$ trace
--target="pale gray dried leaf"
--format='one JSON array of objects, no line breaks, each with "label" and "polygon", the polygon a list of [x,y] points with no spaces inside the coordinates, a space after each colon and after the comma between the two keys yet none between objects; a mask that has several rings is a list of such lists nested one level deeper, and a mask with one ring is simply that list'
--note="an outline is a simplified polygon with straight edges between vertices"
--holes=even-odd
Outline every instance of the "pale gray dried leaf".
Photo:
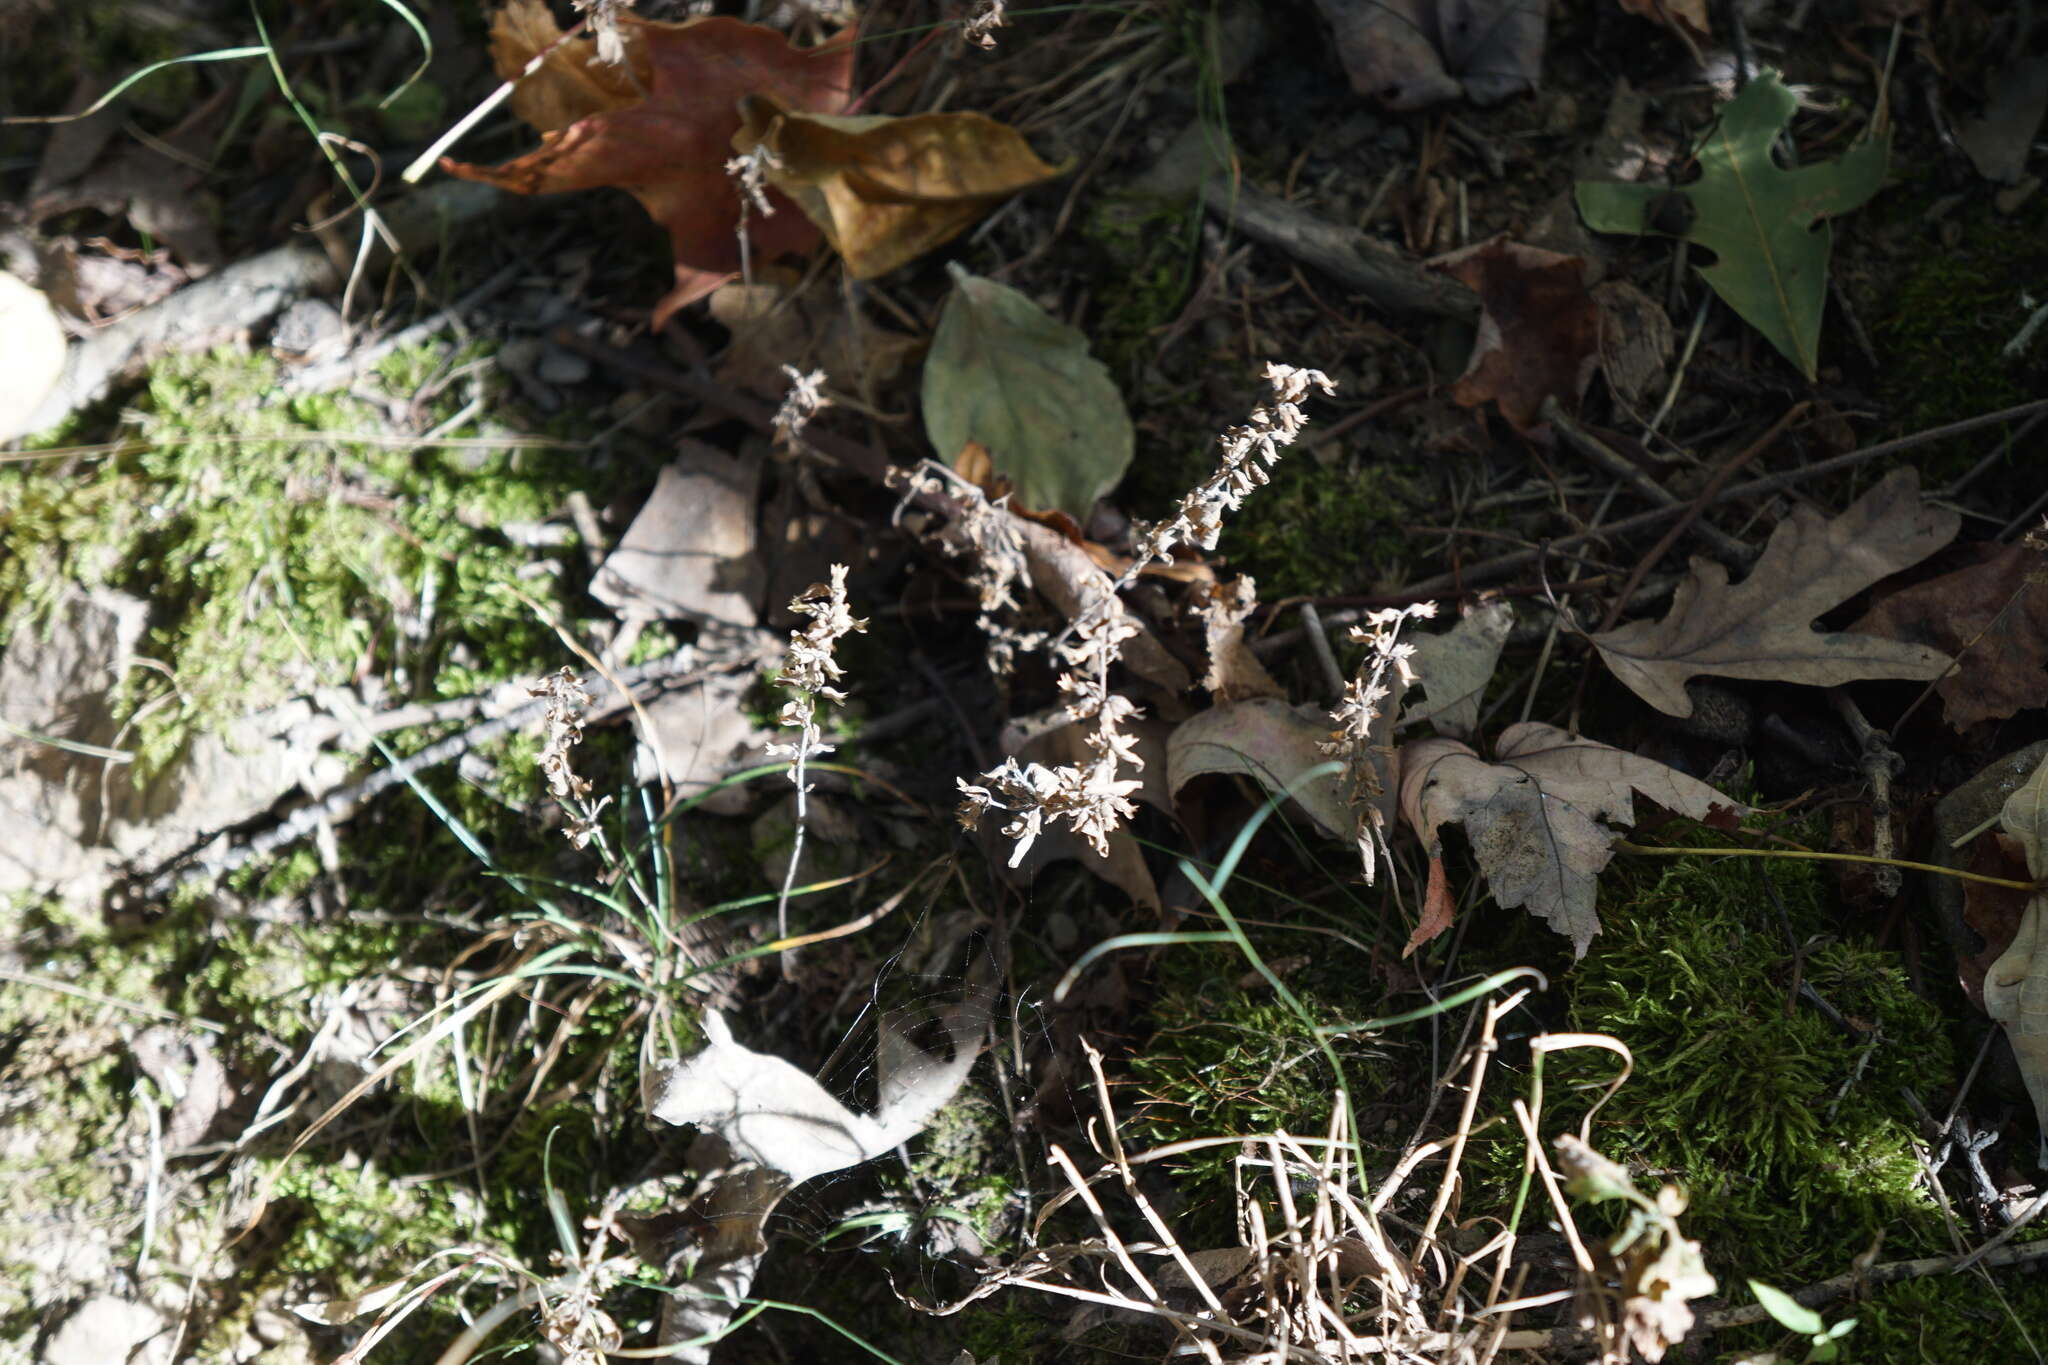
[{"label": "pale gray dried leaf", "polygon": [[128,1043],[137,1068],[148,1076],[171,1111],[161,1133],[165,1151],[175,1154],[198,1143],[235,1096],[234,1084],[205,1035],[158,1023],[137,1033]]},{"label": "pale gray dried leaf", "polygon": [[[2043,1162],[2048,1165],[2048,909],[2044,909],[2044,896],[2036,893],[2029,900],[2011,945],[1987,970],[1982,988],[1985,1013],[2004,1026],[2041,1125]],[[2000,818],[2002,829],[2024,847],[2030,876],[2038,881],[2048,874],[2048,761],[2003,803]]]},{"label": "pale gray dried leaf", "polygon": [[661,470],[654,491],[591,584],[591,593],[625,617],[639,620],[678,618],[745,629],[757,624],[767,580],[757,549],[758,466],[693,440],[684,439],[676,459]]},{"label": "pale gray dried leaf", "polygon": [[1746,808],[1709,785],[1656,761],[1537,722],[1522,722],[1507,728],[1496,743],[1497,760],[1536,775],[1547,793],[1573,802],[1614,823],[1633,823],[1633,795],[1640,795],[1675,813],[1703,822],[1746,813]]},{"label": "pale gray dried leaf", "polygon": [[[1010,524],[1022,544],[1033,587],[1070,621],[1074,620],[1112,586],[1112,580],[1089,556],[1086,550],[1051,528],[1012,514]],[[1175,697],[1194,685],[1190,673],[1140,621],[1140,633],[1123,643],[1121,662],[1133,672]]]},{"label": "pale gray dried leaf", "polygon": [[12,275],[0,271],[0,440],[25,433],[32,414],[37,412],[61,376],[68,354],[66,337],[45,294]]},{"label": "pale gray dried leaf", "polygon": [[1817,618],[1884,577],[1917,563],[1952,540],[1961,525],[1959,513],[1923,502],[1914,469],[1895,470],[1834,520],[1802,505],[1776,528],[1755,567],[1740,584],[1730,587],[1725,567],[1697,557],[1663,621],[1638,621],[1590,638],[1616,677],[1656,708],[1676,717],[1690,716],[1694,707],[1684,685],[1693,675],[1709,675],[1829,686],[1872,678],[1924,680],[1940,677],[1952,663],[1948,656],[1926,647],[1847,633],[1818,633],[1811,628]]},{"label": "pale gray dried leaf", "polygon": [[948,264],[955,284],[945,303],[924,368],[922,398],[926,431],[938,457],[950,465],[971,440],[987,448],[995,471],[1015,484],[1017,505],[1032,511],[1060,510],[1085,523],[1096,501],[1120,481],[1132,458],[1135,436],[1123,399],[1106,366],[1090,355],[1086,335],[1051,317],[1021,292]]},{"label": "pale gray dried leaf", "polygon": [[1493,600],[1470,610],[1450,631],[1434,635],[1412,634],[1407,638],[1415,650],[1411,663],[1426,699],[1424,706],[1407,710],[1406,720],[1430,719],[1439,733],[1458,739],[1468,738],[1477,726],[1484,693],[1513,624],[1514,610],[1507,600]]},{"label": "pale gray dried leaf", "polygon": [[[1283,791],[1310,769],[1330,761],[1319,746],[1331,738],[1331,722],[1328,715],[1308,708],[1298,709],[1274,698],[1257,698],[1210,708],[1178,726],[1168,742],[1169,787],[1176,794],[1192,777],[1214,773],[1241,773],[1256,779],[1269,793]],[[1328,833],[1347,840],[1355,837],[1356,819],[1343,797],[1337,776],[1332,773],[1294,788],[1293,799]]]},{"label": "pale gray dried leaf", "polygon": [[2048,760],[2044,760],[2027,780],[2007,797],[2001,807],[1999,821],[2005,833],[2020,842],[2025,852],[2030,876],[2038,880],[2048,876]]},{"label": "pale gray dried leaf", "polygon": [[1525,722],[1506,729],[1496,746],[1498,761],[1489,763],[1456,739],[1435,738],[1412,742],[1401,749],[1399,798],[1402,815],[1434,853],[1440,827],[1451,822],[1462,825],[1493,896],[1502,907],[1525,906],[1572,940],[1576,956],[1582,956],[1600,927],[1595,906],[1598,875],[1610,859],[1615,825],[1633,822],[1633,796],[1640,794],[1675,812],[1700,820],[1743,808],[1710,786],[1653,761],[1539,723]]},{"label": "pale gray dried leaf", "polygon": [[1505,908],[1527,907],[1572,941],[1575,956],[1582,956],[1599,928],[1595,905],[1597,876],[1611,858],[1611,833],[1577,805],[1548,799],[1534,776],[1511,766],[1488,763],[1456,740],[1437,738],[1412,742],[1401,750],[1402,811],[1431,847],[1441,824],[1460,823],[1496,902]]},{"label": "pale gray dried leaf", "polygon": [[1465,96],[1480,104],[1490,104],[1534,88],[1540,75],[1548,7],[1523,0],[1317,0],[1319,9],[1332,28],[1338,55],[1355,92],[1378,99],[1392,109],[1409,110]]},{"label": "pale gray dried leaf", "polygon": [[1980,117],[1957,120],[1954,135],[1980,174],[1988,180],[2013,186],[2022,180],[2032,143],[2048,110],[2048,54],[2029,54],[2023,50],[2015,52],[2003,67],[1991,75],[1986,104]]},{"label": "pale gray dried leaf", "polygon": [[851,1111],[812,1077],[779,1057],[753,1051],[735,1041],[721,1013],[708,1009],[703,1016],[707,1045],[688,1059],[656,1065],[642,1083],[649,1115],[671,1124],[696,1126],[725,1140],[736,1157],[782,1173],[794,1184],[869,1160],[910,1139],[956,1093],[974,1063],[987,1022],[986,1004],[977,991],[947,1012],[943,1023],[954,1048],[949,1058],[932,1057],[887,1024],[880,1032],[877,1048],[879,1106],[872,1116]]},{"label": "pale gray dried leaf", "polygon": [[[720,786],[732,773],[759,763],[764,746],[779,736],[755,724],[745,705],[747,693],[757,683],[758,673],[745,669],[714,673],[703,681],[661,692],[634,709],[632,719],[639,744],[635,756],[635,775],[640,782],[668,781],[678,796],[694,800],[704,813],[725,816],[743,815],[754,805],[754,794],[743,784]],[[758,645],[774,644],[774,637],[762,630],[747,637]],[[780,648],[762,651],[757,657],[776,657]]]}]

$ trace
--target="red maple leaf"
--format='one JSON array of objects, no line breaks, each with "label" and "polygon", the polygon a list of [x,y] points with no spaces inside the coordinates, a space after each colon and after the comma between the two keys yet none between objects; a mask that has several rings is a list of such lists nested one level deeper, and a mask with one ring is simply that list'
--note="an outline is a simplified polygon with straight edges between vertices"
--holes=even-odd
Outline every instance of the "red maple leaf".
[{"label": "red maple leaf", "polygon": [[[828,115],[843,112],[850,104],[854,54],[851,29],[814,48],[798,49],[778,30],[717,16],[670,24],[621,17],[631,73],[645,79],[647,93],[543,134],[539,150],[491,168],[443,158],[443,170],[525,195],[614,187],[629,191],[671,236],[676,284],[654,307],[655,326],[734,276],[741,268],[739,192],[724,167],[741,123],[738,102],[747,95],[767,94],[787,108]],[[820,232],[789,200],[770,187],[772,214],[748,213],[744,228],[752,259],[760,261],[813,247]],[[616,92],[620,78],[596,73],[588,45],[570,42],[530,81],[581,81],[586,102],[594,83]],[[527,56],[508,49],[529,38],[511,19],[530,20],[516,5],[493,33],[500,69],[520,70]]]}]

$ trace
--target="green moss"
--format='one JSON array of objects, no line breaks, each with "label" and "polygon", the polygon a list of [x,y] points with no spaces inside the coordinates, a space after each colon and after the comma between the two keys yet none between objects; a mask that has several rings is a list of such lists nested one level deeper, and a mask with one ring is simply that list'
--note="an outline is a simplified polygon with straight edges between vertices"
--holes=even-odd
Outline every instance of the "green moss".
[{"label": "green moss", "polygon": [[1417,498],[1412,483],[1397,469],[1356,458],[1336,467],[1321,467],[1312,456],[1296,454],[1281,462],[1269,486],[1256,492],[1226,526],[1221,545],[1233,571],[1253,574],[1263,601],[1274,602],[1286,597],[1350,594],[1374,591],[1393,571],[1405,544],[1399,527]]},{"label": "green moss", "polygon": [[[168,359],[154,370],[136,423],[143,446],[77,469],[43,463],[0,470],[0,532],[13,552],[0,566],[0,629],[39,629],[65,583],[121,588],[151,601],[151,625],[145,652],[169,671],[133,670],[119,700],[143,773],[162,769],[193,735],[312,687],[350,681],[366,664],[431,679],[440,695],[466,691],[558,656],[558,643],[517,594],[549,596],[547,581],[521,578],[530,556],[490,532],[503,521],[551,513],[582,472],[573,462],[524,461],[517,452],[406,450],[353,446],[340,434],[380,425],[358,401],[325,396],[278,398],[276,367],[268,358],[222,352]],[[417,379],[434,358],[418,349],[385,361],[395,377]],[[407,643],[396,618],[416,620],[432,597],[431,637]]]},{"label": "green moss", "polygon": [[1048,1358],[1049,1324],[1040,1316],[1017,1304],[1003,1304],[986,1312],[972,1314],[964,1319],[960,1345],[979,1365],[1022,1365]]},{"label": "green moss", "polygon": [[197,1016],[236,1021],[238,1034],[248,1028],[290,1046],[308,1037],[321,1022],[320,997],[374,974],[390,973],[395,964],[425,964],[447,955],[432,942],[448,936],[435,926],[356,914],[327,921],[269,921],[239,917],[222,923],[195,943],[192,958],[166,977],[166,995],[179,1007]]},{"label": "green moss", "polygon": [[[1602,901],[1603,933],[1564,982],[1571,1028],[1615,1036],[1634,1052],[1637,1073],[1597,1115],[1592,1140],[1604,1154],[1689,1190],[1688,1234],[1702,1239],[1714,1271],[1795,1284],[1838,1272],[1881,1231],[1902,1254],[1940,1248],[1940,1216],[1919,1185],[1913,1118],[1897,1094],[1904,1083],[1937,1091],[1953,1073],[1953,1057],[1939,1013],[1909,990],[1895,957],[1862,944],[1834,941],[1806,954],[1803,975],[1831,1005],[1869,1032],[1859,1039],[1794,998],[1794,958],[1753,868],[1701,858],[1654,872],[1623,866]],[[1824,874],[1804,866],[1771,873],[1802,944],[1825,932]],[[1611,1058],[1567,1051],[1551,1063],[1564,1084],[1598,1085],[1613,1075]],[[1568,1127],[1585,1108],[1584,1093],[1550,1106],[1547,1129]]]},{"label": "green moss", "polygon": [[[2048,268],[2048,200],[2037,194],[2012,217],[2000,216],[1981,200],[1964,206],[1953,215],[1962,232],[1955,248],[1935,244],[1914,253],[1896,284],[1880,295],[1883,307],[1871,330],[1883,365],[1881,393],[1893,409],[1899,431],[1912,432],[2005,408],[2037,397],[2048,388],[2048,335],[2037,334],[2025,354],[2009,357],[2003,351],[2034,310],[2019,282],[2039,278]],[[1985,452],[1988,439],[1981,433],[1915,453],[1929,483],[1961,472]],[[1924,241],[1936,230],[1916,222],[1933,195],[1902,196],[1902,210],[1914,213],[1905,229]],[[2026,468],[2024,451],[2014,456],[2014,470]]]},{"label": "green moss", "polygon": [[[1353,455],[1328,466],[1297,447],[1272,470],[1270,484],[1253,491],[1239,510],[1226,516],[1218,551],[1226,565],[1219,572],[1254,576],[1262,602],[1275,602],[1292,595],[1322,596],[1369,592],[1402,572],[1398,559],[1410,545],[1401,528],[1423,499],[1414,480],[1397,467]],[[1116,500],[1137,517],[1162,517],[1215,469],[1215,438],[1187,445],[1185,422],[1177,420],[1171,449],[1148,440],[1141,422],[1140,452]]]},{"label": "green moss", "polygon": [[2023,1324],[2041,1345],[2041,1324],[2048,1323],[2048,1282],[2037,1273],[1992,1271],[1998,1292],[1975,1276],[1942,1276],[1907,1281],[1875,1290],[1867,1300],[1840,1305],[1825,1314],[1831,1321],[1853,1316],[1858,1324],[1844,1342],[1845,1359],[1866,1362],[2018,1359],[2024,1356],[2018,1324]]},{"label": "green moss", "polygon": [[1155,333],[1175,319],[1193,282],[1200,223],[1200,205],[1133,196],[1103,199],[1089,214],[1082,231],[1094,271],[1094,310],[1089,323],[1091,349],[1129,391],[1159,343]]},{"label": "green moss", "polygon": [[323,1164],[296,1159],[279,1174],[272,1195],[279,1216],[291,1221],[290,1254],[282,1259],[294,1274],[329,1282],[340,1294],[351,1294],[400,1275],[424,1256],[472,1241],[472,1233],[445,1198],[438,1198],[418,1183],[395,1178],[373,1164],[346,1161]]},{"label": "green moss", "polygon": [[918,1140],[911,1164],[912,1173],[929,1187],[935,1203],[968,1224],[991,1250],[1000,1249],[1002,1219],[1016,1198],[1015,1152],[1006,1115],[999,1102],[969,1085],[933,1118]]},{"label": "green moss", "polygon": [[[1339,1083],[1303,1022],[1262,983],[1246,984],[1254,971],[1235,948],[1205,945],[1169,950],[1159,961],[1162,993],[1152,1008],[1153,1034],[1126,1068],[1130,1081],[1118,1096],[1142,1145],[1157,1146],[1193,1138],[1325,1131]],[[1175,1227],[1188,1246],[1226,1244],[1235,1241],[1234,1148],[1223,1146],[1191,1153],[1172,1162],[1177,1195],[1187,1201]],[[1357,1017],[1359,1001],[1340,994],[1312,967],[1290,984],[1319,1024]],[[1354,1095],[1377,1093],[1390,1079],[1379,1055],[1367,1056],[1341,1040],[1338,1053],[1347,1071],[1343,1081]],[[1235,886],[1232,903],[1256,919],[1254,899]]]}]

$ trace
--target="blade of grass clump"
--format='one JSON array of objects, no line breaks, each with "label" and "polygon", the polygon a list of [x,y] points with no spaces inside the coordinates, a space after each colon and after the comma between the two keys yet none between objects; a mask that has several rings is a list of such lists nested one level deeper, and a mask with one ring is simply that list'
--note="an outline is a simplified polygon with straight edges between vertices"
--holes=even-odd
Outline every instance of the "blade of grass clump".
[{"label": "blade of grass clump", "polygon": [[[527,978],[578,950],[575,945],[558,945],[541,952],[516,971],[463,989],[401,1028],[380,1046],[387,1047],[443,1010],[451,1010],[438,1024],[380,1065],[337,1100],[294,1139],[273,1169],[265,1174],[253,1199],[251,1214],[234,1241],[254,1230],[268,1208],[269,1196],[288,1165],[310,1140],[372,1089],[422,1055],[439,1040],[512,992]],[[456,1008],[456,1004],[466,995],[475,997]]]},{"label": "blade of grass clump", "polygon": [[377,107],[381,109],[387,108],[425,75],[434,55],[433,43],[427,29],[419,18],[400,0],[380,0],[384,5],[398,15],[419,40],[423,50],[422,59],[414,71],[380,101]]},{"label": "blade of grass clump", "polygon": [[270,54],[267,46],[230,48],[172,58],[149,64],[125,77],[85,109],[72,114],[41,116],[11,115],[0,119],[0,124],[59,124],[86,118],[104,109],[128,89],[157,72],[178,65],[261,58]]}]

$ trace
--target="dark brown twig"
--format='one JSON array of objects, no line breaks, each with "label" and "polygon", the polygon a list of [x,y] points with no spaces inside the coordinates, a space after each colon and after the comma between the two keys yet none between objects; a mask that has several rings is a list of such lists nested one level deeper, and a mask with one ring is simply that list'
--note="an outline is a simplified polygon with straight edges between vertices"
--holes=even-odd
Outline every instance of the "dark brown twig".
[{"label": "dark brown twig", "polygon": [[[1896,857],[1889,782],[1904,771],[1904,760],[1892,749],[1890,733],[1872,726],[1855,702],[1843,688],[1829,688],[1830,700],[1858,742],[1861,765],[1871,787],[1874,830],[1872,854],[1880,860]],[[1896,867],[1879,866],[1874,869],[1874,880],[1879,893],[1888,900],[1896,897],[1902,886],[1902,876]]]},{"label": "dark brown twig", "polygon": [[[1733,476],[1768,448],[1811,406],[1808,402],[1795,403],[1766,433],[1719,467],[1699,494],[1679,511],[1679,518],[1633,568],[1620,593],[1613,599],[1595,635],[1614,628],[1643,579],[1723,491]],[[1568,729],[1576,735],[1585,691],[1593,671],[1590,658],[1586,667],[1581,670],[1569,714]]]},{"label": "dark brown twig", "polygon": [[[1963,434],[1990,425],[2048,411],[2047,398],[1952,423],[1722,489],[1710,499],[1703,497],[1699,502],[1728,502],[1780,491],[1794,484],[1847,470],[1865,462]],[[1408,601],[1418,600],[1492,582],[1535,565],[1547,551],[1571,548],[1612,537],[1631,534],[1663,524],[1691,509],[1694,504],[1650,510],[1603,526],[1597,531],[1559,538],[1544,548],[1515,552],[1413,584],[1403,591]],[[1349,624],[1358,617],[1340,618],[1327,618],[1329,625]]]},{"label": "dark brown twig", "polygon": [[[1678,507],[1684,501],[1580,425],[1564,412],[1554,396],[1543,402],[1541,415],[1564,438],[1566,443],[1599,467],[1660,507]],[[1734,567],[1746,567],[1756,555],[1746,544],[1709,523],[1697,524],[1697,534]],[[1691,527],[1692,521],[1680,521],[1679,533]]]},{"label": "dark brown twig", "polygon": [[1790,409],[1761,437],[1722,465],[1696,497],[1683,507],[1668,509],[1678,512],[1678,520],[1637,564],[1605,616],[1599,629],[1604,632],[1614,627],[1638,585],[1711,504],[1719,499],[1732,477],[1775,443],[1811,405],[1802,401]]}]

